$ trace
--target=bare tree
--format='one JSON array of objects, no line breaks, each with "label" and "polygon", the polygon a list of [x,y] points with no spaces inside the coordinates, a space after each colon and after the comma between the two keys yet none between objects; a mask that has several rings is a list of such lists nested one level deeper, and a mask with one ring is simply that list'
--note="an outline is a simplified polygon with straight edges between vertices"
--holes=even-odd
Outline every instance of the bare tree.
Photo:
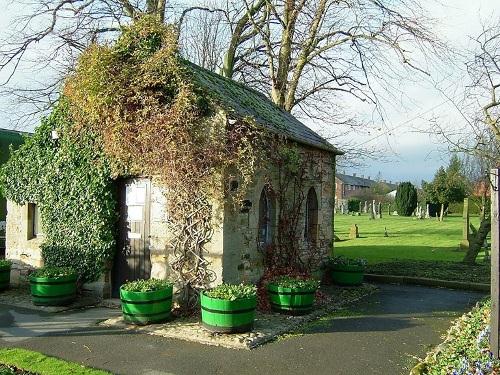
[{"label": "bare tree", "polygon": [[[426,54],[438,45],[437,39],[429,30],[423,9],[415,1],[403,0],[392,1],[386,0],[252,0],[217,1],[199,6],[178,5],[169,7],[166,0],[44,0],[31,3],[25,8],[31,10],[8,39],[2,41],[0,48],[0,70],[10,70],[13,74],[27,51],[42,40],[50,39],[51,49],[57,53],[76,55],[92,41],[112,38],[121,25],[142,14],[154,14],[161,20],[178,23],[180,28],[188,37],[181,36],[183,51],[186,56],[211,69],[220,66],[222,75],[240,80],[270,95],[277,105],[288,111],[298,108],[303,115],[335,123],[345,121],[347,116],[338,115],[341,110],[335,103],[339,95],[347,94],[367,103],[378,104],[377,94],[395,95],[399,90],[395,82],[408,72],[400,70],[394,62],[398,59],[402,66],[414,71],[425,71],[411,55],[417,50]],[[181,27],[190,18],[191,27]]]}]

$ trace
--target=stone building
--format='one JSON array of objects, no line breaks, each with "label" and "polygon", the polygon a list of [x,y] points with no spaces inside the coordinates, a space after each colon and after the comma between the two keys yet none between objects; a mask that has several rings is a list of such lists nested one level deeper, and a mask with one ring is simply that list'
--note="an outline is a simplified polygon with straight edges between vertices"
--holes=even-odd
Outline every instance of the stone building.
[{"label": "stone building", "polygon": [[374,180],[368,175],[365,179],[365,175],[357,176],[355,172],[351,175],[337,173],[335,177],[335,198],[337,207],[343,204],[347,205],[347,200],[352,197],[356,197],[362,195],[363,193],[379,184],[383,187],[384,190],[391,191],[397,189],[397,184],[391,183],[393,182],[384,180],[380,181]]},{"label": "stone building", "polygon": [[[305,243],[322,242],[328,256],[332,243],[332,229],[334,198],[335,158],[342,153],[289,113],[280,109],[262,94],[243,85],[186,62],[195,83],[214,96],[223,111],[220,115],[228,122],[251,118],[260,126],[276,134],[284,136],[302,152],[314,156],[315,177],[308,180],[303,192],[305,198],[301,212],[300,226],[301,230],[300,241]],[[117,295],[118,288],[126,280],[141,278],[168,278],[171,273],[170,262],[173,256],[166,251],[169,238],[166,223],[168,213],[165,208],[168,196],[156,182],[155,178],[137,176],[137,178],[118,180],[120,218],[116,236],[118,245],[116,254],[109,271],[104,273],[101,279],[84,287],[102,296]],[[279,203],[265,188],[267,182],[275,180],[277,171],[258,169],[250,187],[245,194],[242,208],[236,211],[224,206],[219,222],[215,223],[210,241],[206,246],[206,259],[209,263],[208,269],[212,274],[213,283],[228,282],[236,283],[256,281],[261,276],[263,257],[259,248],[266,244],[271,244],[275,239]],[[43,241],[43,223],[40,223],[37,206],[32,203],[20,206],[8,201],[7,232],[7,258],[14,261],[12,280],[20,283],[31,268],[43,266],[40,245]],[[232,189],[238,189],[238,181],[229,181]]]}]

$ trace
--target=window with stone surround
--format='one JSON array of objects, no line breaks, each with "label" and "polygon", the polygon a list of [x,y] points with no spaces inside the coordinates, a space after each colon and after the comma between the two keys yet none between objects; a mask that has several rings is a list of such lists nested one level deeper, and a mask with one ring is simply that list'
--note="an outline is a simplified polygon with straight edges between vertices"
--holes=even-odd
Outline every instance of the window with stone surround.
[{"label": "window with stone surround", "polygon": [[315,187],[311,187],[308,192],[307,196],[305,212],[305,222],[304,239],[308,242],[312,244],[316,243],[318,239],[318,201],[316,192],[314,188]]},{"label": "window with stone surround", "polygon": [[40,217],[40,213],[39,206],[34,203],[28,203],[28,218],[27,223],[28,221],[27,235],[28,239],[33,239],[42,236],[42,231]]},{"label": "window with stone surround", "polygon": [[275,225],[275,205],[273,197],[269,188],[266,185],[262,190],[259,201],[259,213],[258,234],[258,238],[259,246],[263,247],[272,243],[273,239],[273,234],[272,232]]}]

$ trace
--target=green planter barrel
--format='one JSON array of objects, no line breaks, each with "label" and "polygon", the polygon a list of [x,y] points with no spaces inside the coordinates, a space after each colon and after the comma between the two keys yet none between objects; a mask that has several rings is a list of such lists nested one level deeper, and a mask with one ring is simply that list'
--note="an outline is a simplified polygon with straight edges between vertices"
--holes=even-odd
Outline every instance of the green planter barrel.
[{"label": "green planter barrel", "polygon": [[45,306],[57,306],[70,304],[76,298],[76,285],[77,275],[69,275],[67,276],[59,277],[55,278],[39,277],[32,276],[29,278],[30,282],[32,299],[33,304]]},{"label": "green planter barrel", "polygon": [[158,323],[168,320],[171,316],[173,289],[172,285],[168,288],[149,292],[137,292],[124,290],[120,287],[120,292],[121,306],[124,319],[127,323],[145,325],[147,324]]},{"label": "green planter barrel", "polygon": [[10,265],[8,266],[0,267],[0,291],[3,290],[7,289],[9,288],[10,280],[10,275],[11,267]]},{"label": "green planter barrel", "polygon": [[201,296],[201,307],[202,325],[206,328],[214,332],[231,333],[237,333],[246,332],[252,330],[255,317],[255,311],[257,303],[256,296],[232,301],[221,299],[212,298],[207,296],[202,291]]},{"label": "green planter barrel", "polygon": [[271,306],[273,310],[283,313],[295,315],[307,314],[312,310],[315,296],[316,288],[285,288],[273,283],[269,283],[267,289]]},{"label": "green planter barrel", "polygon": [[331,272],[331,276],[332,280],[335,284],[348,286],[352,286],[361,285],[363,282],[364,270],[364,266],[354,265],[334,265]]}]

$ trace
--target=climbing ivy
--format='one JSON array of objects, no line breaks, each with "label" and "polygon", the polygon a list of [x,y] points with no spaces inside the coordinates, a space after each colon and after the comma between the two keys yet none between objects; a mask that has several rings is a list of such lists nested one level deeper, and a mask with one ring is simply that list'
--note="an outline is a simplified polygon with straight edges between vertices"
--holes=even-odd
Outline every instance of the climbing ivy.
[{"label": "climbing ivy", "polygon": [[[49,116],[45,118],[32,136],[26,138],[25,143],[17,150],[13,152],[9,161],[3,166],[0,176],[0,182],[7,198],[19,204],[36,203],[40,209],[43,235],[42,256],[47,266],[67,266],[78,270],[82,282],[97,280],[113,254],[115,246],[114,229],[116,217],[116,202],[109,163],[104,155],[98,142],[91,134],[81,133],[76,136],[71,133],[72,124],[67,105],[63,99]],[[52,130],[58,131],[59,139],[52,139]]]}]

